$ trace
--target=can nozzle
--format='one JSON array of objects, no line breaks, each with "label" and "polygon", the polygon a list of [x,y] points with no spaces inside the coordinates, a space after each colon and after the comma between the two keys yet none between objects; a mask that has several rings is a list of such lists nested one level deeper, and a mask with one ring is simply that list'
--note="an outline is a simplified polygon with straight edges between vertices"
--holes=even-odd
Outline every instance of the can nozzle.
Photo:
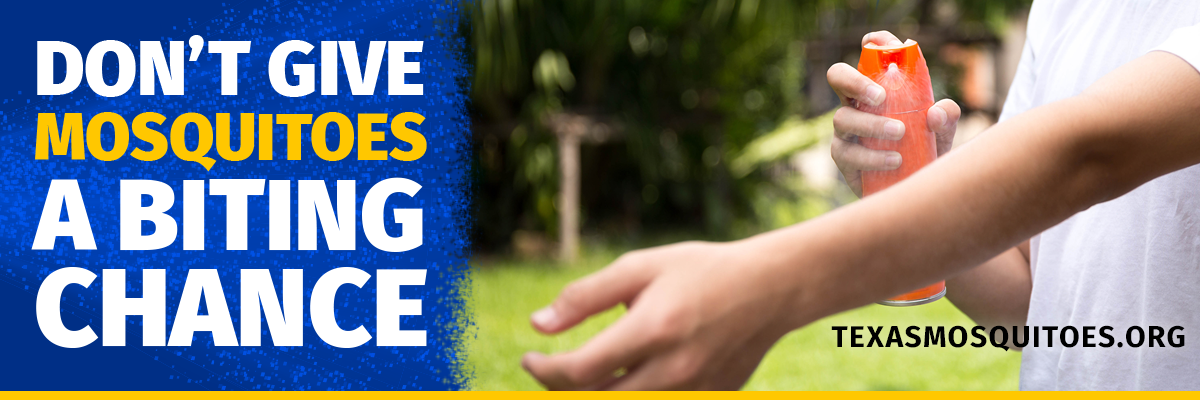
[{"label": "can nozzle", "polygon": [[929,76],[928,68],[919,46],[914,40],[910,39],[901,44],[880,46],[872,43],[863,46],[858,68],[859,72],[883,86],[887,93],[885,103],[874,106],[858,105],[859,110],[882,115],[910,112],[928,109],[933,103],[933,96]]},{"label": "can nozzle", "polygon": [[860,61],[860,66],[865,66],[869,69],[873,69],[880,73],[887,71],[894,65],[899,68],[906,71],[912,71],[917,67],[917,63],[923,60],[918,44],[913,39],[909,39],[905,42],[898,45],[885,45],[881,46],[870,43],[864,46],[863,57],[868,57],[874,59]]}]

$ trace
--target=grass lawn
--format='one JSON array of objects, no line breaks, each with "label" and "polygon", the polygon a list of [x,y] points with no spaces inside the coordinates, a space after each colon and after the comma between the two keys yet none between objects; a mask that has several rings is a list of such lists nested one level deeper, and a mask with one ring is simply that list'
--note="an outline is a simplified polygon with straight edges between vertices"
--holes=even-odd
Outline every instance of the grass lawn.
[{"label": "grass lawn", "polygon": [[[1020,354],[990,347],[934,348],[864,348],[836,347],[836,335],[829,327],[836,325],[891,326],[973,326],[970,320],[947,301],[942,300],[929,305],[905,308],[896,308],[873,305],[827,318],[784,337],[768,354],[745,388],[751,390],[1017,390]],[[528,317],[531,312],[549,303],[566,283],[602,267],[616,257],[615,253],[585,255],[583,261],[569,268],[557,267],[550,262],[491,261],[478,263],[472,272],[473,298],[477,336],[469,343],[468,363],[474,372],[473,390],[537,390],[541,387],[520,368],[519,358],[527,351],[557,352],[575,348],[620,316],[620,311],[613,310],[592,318],[573,330],[551,337],[540,335],[529,326]]]}]

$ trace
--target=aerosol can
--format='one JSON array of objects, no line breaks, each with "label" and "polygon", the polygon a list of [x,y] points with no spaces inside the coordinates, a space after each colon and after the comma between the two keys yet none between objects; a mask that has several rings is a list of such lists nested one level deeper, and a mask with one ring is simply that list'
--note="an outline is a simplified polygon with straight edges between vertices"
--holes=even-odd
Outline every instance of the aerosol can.
[{"label": "aerosol can", "polygon": [[[927,111],[934,103],[929,71],[925,60],[917,43],[910,39],[901,45],[879,46],[869,43],[863,47],[858,69],[863,74],[882,86],[886,92],[886,100],[878,106],[868,106],[861,103],[854,105],[860,110],[901,121],[905,126],[905,135],[899,140],[889,140],[859,137],[861,144],[872,149],[899,152],[902,158],[901,167],[890,171],[862,171],[863,196],[870,196],[906,178],[934,161],[937,155],[935,134],[927,128]],[[879,303],[891,306],[909,306],[930,303],[945,296],[945,281],[926,287]]]}]

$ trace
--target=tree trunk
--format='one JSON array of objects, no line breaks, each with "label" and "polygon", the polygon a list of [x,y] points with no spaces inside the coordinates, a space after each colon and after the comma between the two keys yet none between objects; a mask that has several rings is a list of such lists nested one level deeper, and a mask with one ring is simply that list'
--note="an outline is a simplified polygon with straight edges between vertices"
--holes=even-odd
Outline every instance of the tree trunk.
[{"label": "tree trunk", "polygon": [[564,262],[573,262],[577,259],[579,242],[580,188],[581,181],[580,166],[580,139],[578,135],[567,134],[558,136],[560,169],[560,190],[558,207],[560,239],[560,259]]}]

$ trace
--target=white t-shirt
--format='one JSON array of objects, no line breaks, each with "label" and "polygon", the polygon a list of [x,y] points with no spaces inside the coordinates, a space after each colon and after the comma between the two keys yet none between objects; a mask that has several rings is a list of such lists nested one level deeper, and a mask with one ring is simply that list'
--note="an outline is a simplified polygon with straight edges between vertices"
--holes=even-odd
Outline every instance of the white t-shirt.
[{"label": "white t-shirt", "polygon": [[[1054,347],[1045,347],[1046,332],[1042,331],[1041,347],[1028,347],[1023,352],[1020,387],[1029,390],[1173,389],[1200,390],[1200,164],[1157,178],[1118,198],[1092,207],[1033,238],[1031,245],[1033,287],[1028,326],[1072,326],[1081,331],[1085,326],[1113,326],[1109,334],[1124,347],[1082,347],[1082,342],[1064,349],[1060,332],[1054,332]],[[1035,1],[1030,12],[1026,44],[1000,120],[1004,120],[1037,106],[1076,95],[1101,77],[1128,62],[1153,50],[1169,51],[1200,69],[1200,1]],[[1126,336],[1129,326],[1139,326],[1147,335],[1152,326],[1185,328],[1170,336],[1184,335],[1184,347],[1171,347],[1166,336],[1162,339],[1166,347],[1131,347]],[[1091,343],[1109,342],[1098,336]]]}]

